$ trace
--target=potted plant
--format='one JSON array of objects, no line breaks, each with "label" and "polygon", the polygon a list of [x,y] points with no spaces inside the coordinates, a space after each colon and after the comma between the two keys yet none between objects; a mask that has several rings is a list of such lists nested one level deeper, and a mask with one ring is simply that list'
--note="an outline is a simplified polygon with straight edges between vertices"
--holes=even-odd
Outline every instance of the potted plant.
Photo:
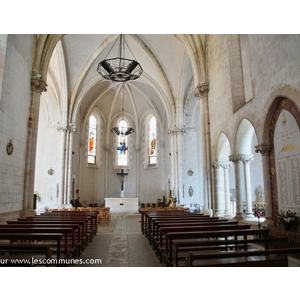
[{"label": "potted plant", "polygon": [[283,224],[285,229],[288,230],[289,230],[293,229],[297,227],[297,223],[296,214],[295,212],[291,212],[290,210],[286,211],[280,210],[280,211],[277,216],[278,216],[278,220],[279,224]]}]

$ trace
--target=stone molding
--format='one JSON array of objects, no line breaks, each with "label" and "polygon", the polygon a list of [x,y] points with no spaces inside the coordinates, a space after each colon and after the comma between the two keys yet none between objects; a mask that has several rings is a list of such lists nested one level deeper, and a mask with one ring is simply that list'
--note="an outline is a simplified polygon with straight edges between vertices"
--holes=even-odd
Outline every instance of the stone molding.
[{"label": "stone molding", "polygon": [[177,127],[175,126],[168,129],[168,134],[174,135],[183,134],[187,131],[186,130],[185,127]]},{"label": "stone molding", "polygon": [[231,165],[231,162],[213,162],[212,165],[212,167],[217,168],[229,169]]},{"label": "stone molding", "polygon": [[76,133],[76,126],[71,124],[67,125],[62,125],[60,124],[56,126],[56,129],[60,132],[65,132],[74,133],[72,134]]},{"label": "stone molding", "polygon": [[244,154],[234,154],[229,156],[229,160],[235,164],[239,163],[240,161],[244,163],[249,163],[252,159],[253,161],[253,155],[251,154],[252,155]]},{"label": "stone molding", "polygon": [[42,92],[46,92],[47,90],[47,85],[40,74],[35,74],[31,79],[31,91],[42,94]]},{"label": "stone molding", "polygon": [[255,152],[257,153],[261,153],[262,156],[269,156],[270,150],[270,145],[268,144],[262,144],[255,146]]},{"label": "stone molding", "polygon": [[209,88],[209,84],[207,83],[201,83],[203,84],[199,84],[196,88],[194,92],[195,97],[199,98],[208,97]]},{"label": "stone molding", "polygon": [[70,124],[66,126],[67,132],[74,134],[76,133],[76,126],[72,124]]}]

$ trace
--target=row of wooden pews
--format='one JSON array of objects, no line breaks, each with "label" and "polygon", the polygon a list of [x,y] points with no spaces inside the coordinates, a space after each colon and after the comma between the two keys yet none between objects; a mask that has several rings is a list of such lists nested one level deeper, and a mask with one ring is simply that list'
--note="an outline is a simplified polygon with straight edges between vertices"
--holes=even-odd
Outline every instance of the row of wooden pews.
[{"label": "row of wooden pews", "polygon": [[92,240],[97,231],[98,221],[98,211],[54,211],[52,212],[46,212],[40,215],[19,219],[15,221],[7,221],[7,224],[0,225],[0,259],[11,258],[15,259],[27,257],[29,255],[43,257],[47,260],[53,258],[57,260],[57,265],[64,266],[63,260],[77,259]]},{"label": "row of wooden pews", "polygon": [[169,267],[191,267],[200,266],[204,267],[247,266],[288,266],[288,253],[300,253],[300,248],[288,248],[288,240],[285,238],[276,238],[270,236],[270,230],[267,228],[252,228],[250,224],[242,223],[224,218],[212,217],[206,215],[191,213],[184,211],[151,210],[141,209],[141,228],[142,232],[148,240],[160,261],[165,263]]}]

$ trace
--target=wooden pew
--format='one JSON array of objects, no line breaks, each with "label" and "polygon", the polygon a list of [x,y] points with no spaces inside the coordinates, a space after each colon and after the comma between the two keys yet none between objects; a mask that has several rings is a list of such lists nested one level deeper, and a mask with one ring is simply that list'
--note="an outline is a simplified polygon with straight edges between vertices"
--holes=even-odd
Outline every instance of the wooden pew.
[{"label": "wooden pew", "polygon": [[[216,223],[228,222],[228,220],[226,219],[222,219],[215,217],[210,218],[194,217],[185,217],[171,218],[157,217],[159,218],[154,217],[156,218],[151,218],[151,225],[148,231],[151,239],[151,236],[156,236],[159,229],[159,224],[163,223],[167,224],[168,223],[195,223],[199,223],[199,222],[203,223],[207,223],[218,222]],[[174,225],[169,225],[172,226]]]},{"label": "wooden pew", "polygon": [[281,249],[257,250],[246,251],[236,252],[238,251],[230,252],[219,253],[199,254],[195,255],[191,252],[188,258],[186,258],[186,266],[189,267],[243,267],[247,266],[256,267],[288,267],[288,253],[300,253],[300,248],[283,248]]},{"label": "wooden pew", "polygon": [[250,224],[213,224],[215,225],[207,226],[203,225],[187,226],[182,225],[182,226],[163,227],[160,229],[159,238],[158,240],[155,240],[155,246],[156,252],[159,257],[162,263],[163,259],[164,254],[167,250],[167,238],[166,238],[169,233],[173,233],[175,232],[180,233],[184,233],[197,232],[202,231],[200,232],[210,231],[237,230],[248,229],[252,228]]},{"label": "wooden pew", "polygon": [[193,255],[198,254],[205,252],[206,253],[210,252],[231,251],[236,250],[234,251],[242,250],[246,251],[252,248],[255,248],[268,250],[272,248],[279,249],[288,247],[288,238],[270,238],[253,239],[233,240],[206,240],[182,241],[178,241],[174,243],[173,249],[173,258],[172,265],[175,267],[181,266],[185,266],[185,259],[192,253]]},{"label": "wooden pew", "polygon": [[232,230],[234,229],[224,230],[201,231],[189,232],[168,232],[166,236],[165,257],[167,267],[168,266],[172,266],[173,258],[173,246],[175,241],[180,240],[184,240],[205,239],[210,238],[219,239],[223,238],[227,239],[231,238],[236,239],[248,239],[248,237],[252,238],[258,236],[258,238],[265,238],[269,236],[270,229],[266,228],[260,229],[240,229]]},{"label": "wooden pew", "polygon": [[13,242],[18,241],[22,241],[24,242],[29,240],[32,241],[41,241],[45,242],[54,241],[56,242],[56,246],[57,260],[59,264],[59,260],[61,257],[61,242],[63,238],[64,235],[61,233],[25,233],[19,232],[1,233],[0,231],[0,240],[6,240],[12,243]]},{"label": "wooden pew", "polygon": [[[43,255],[43,256],[46,260],[45,264],[47,268],[49,265],[49,261],[47,260],[51,259],[53,252],[50,248],[48,244],[27,244],[23,243],[19,244],[6,244],[0,243],[0,252],[1,256],[0,256],[2,261],[6,259],[7,259],[9,265],[14,266],[20,266],[22,265],[21,261],[20,263],[16,263],[12,264],[11,259],[13,254],[13,259],[17,259],[21,260],[22,259],[24,254],[29,255],[27,254],[36,255]],[[26,267],[29,264],[25,264]],[[4,255],[7,254],[7,256]]]},{"label": "wooden pew", "polygon": [[80,235],[79,228],[80,230],[79,224],[77,224],[71,223],[73,224],[67,223],[63,224],[63,223],[50,224],[44,223],[45,224],[32,223],[26,222],[28,223],[18,222],[12,224],[11,220],[8,225],[0,225],[0,232],[2,228],[7,228],[7,226],[11,227],[12,228],[22,228],[20,229],[27,228],[72,228],[73,230],[72,235],[67,237],[68,256],[72,256],[72,258],[76,258],[79,256],[81,243],[80,242]]},{"label": "wooden pew", "polygon": [[141,215],[141,228],[142,234],[145,234],[145,225],[147,224],[147,220],[148,216],[153,216],[166,215],[170,216],[183,215],[196,215],[185,211],[178,210],[176,211],[172,211],[162,210],[152,211],[140,209],[139,211]]},{"label": "wooden pew", "polygon": [[52,212],[45,212],[44,215],[48,215],[46,216],[53,214],[59,216],[87,216],[91,217],[90,224],[90,228],[91,232],[95,235],[97,231],[98,225],[98,217],[99,211],[54,211]]},{"label": "wooden pew", "polygon": [[[48,233],[51,234],[56,233],[63,234],[64,238],[63,243],[64,241],[64,250],[65,258],[69,258],[74,252],[75,250],[73,246],[71,249],[68,246],[68,236],[70,235],[72,238],[72,244],[74,244],[74,232],[73,228],[69,227],[28,227],[30,228],[25,227],[21,228],[17,227],[12,227],[8,225],[1,225],[0,228],[0,233],[3,234],[35,234],[44,234]],[[61,251],[57,252],[57,256],[61,256]],[[57,248],[56,246],[56,251],[58,251]]]},{"label": "wooden pew", "polygon": [[159,239],[160,228],[165,227],[187,226],[195,226],[199,225],[203,226],[222,225],[236,225],[240,222],[236,221],[232,221],[224,220],[218,219],[220,220],[185,220],[168,222],[164,220],[155,221],[153,231],[151,237],[157,240]]},{"label": "wooden pew", "polygon": [[86,241],[86,245],[91,241],[94,235],[91,224],[91,217],[89,216],[68,216],[64,215],[58,216],[54,214],[52,215],[37,215],[33,217],[28,217],[26,218],[31,220],[35,219],[36,220],[51,221],[51,220],[56,222],[69,221],[83,221],[85,222],[84,229],[84,233],[88,238]]},{"label": "wooden pew", "polygon": [[47,221],[47,220],[36,219],[34,218],[32,219],[19,219],[16,221],[7,221],[8,226],[9,225],[15,225],[24,224],[25,226],[29,225],[34,226],[36,225],[41,226],[51,227],[52,225],[59,226],[57,225],[65,226],[69,224],[74,227],[74,235],[76,240],[77,238],[77,242],[75,239],[75,244],[78,248],[78,256],[82,252],[87,244],[86,242],[87,236],[84,231],[84,226],[85,222],[83,221],[78,221],[80,220],[74,221],[70,220],[64,221],[59,220],[59,221],[51,219]]},{"label": "wooden pew", "polygon": [[150,240],[151,232],[153,228],[152,227],[152,220],[159,220],[157,219],[164,220],[178,220],[191,219],[189,220],[198,219],[215,219],[215,217],[211,218],[209,216],[205,216],[198,214],[183,213],[183,214],[175,216],[168,215],[164,215],[162,214],[158,216],[156,215],[148,215],[146,216],[144,232],[145,236]]}]

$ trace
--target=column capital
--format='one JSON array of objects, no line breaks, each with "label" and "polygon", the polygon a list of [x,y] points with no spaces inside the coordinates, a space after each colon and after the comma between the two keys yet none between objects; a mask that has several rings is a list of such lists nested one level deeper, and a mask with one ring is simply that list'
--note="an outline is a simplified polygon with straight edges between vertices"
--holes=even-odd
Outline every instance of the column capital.
[{"label": "column capital", "polygon": [[268,144],[258,144],[260,145],[256,145],[255,148],[255,152],[257,153],[261,153],[262,156],[269,156],[270,149],[270,145]]},{"label": "column capital", "polygon": [[42,92],[46,92],[47,90],[47,85],[40,74],[35,74],[37,75],[33,75],[31,79],[31,91],[42,94]]},{"label": "column capital", "polygon": [[75,134],[76,132],[76,126],[70,123],[69,125],[66,125],[66,128],[67,132]]},{"label": "column capital", "polygon": [[217,168],[229,169],[231,165],[231,162],[217,161],[218,162],[213,162],[212,165],[212,167]]},{"label": "column capital", "polygon": [[222,163],[220,162],[212,162],[212,167],[216,169],[221,169],[222,167]]},{"label": "column capital", "polygon": [[183,134],[186,132],[185,127],[186,126],[180,127],[172,126],[174,127],[169,128],[168,130],[168,134],[174,135]]},{"label": "column capital", "polygon": [[201,98],[206,97],[208,96],[209,88],[209,84],[207,83],[202,83],[200,84],[196,87],[196,88],[194,92],[195,97]]},{"label": "column capital", "polygon": [[252,159],[253,161],[253,156],[252,154],[248,155],[250,154],[234,154],[229,156],[229,160],[235,164],[239,163],[240,161],[244,163],[249,163]]},{"label": "column capital", "polygon": [[104,145],[104,149],[107,151],[110,150],[110,145]]},{"label": "column capital", "polygon": [[56,127],[56,129],[60,132],[67,132],[67,125],[58,124]]}]

